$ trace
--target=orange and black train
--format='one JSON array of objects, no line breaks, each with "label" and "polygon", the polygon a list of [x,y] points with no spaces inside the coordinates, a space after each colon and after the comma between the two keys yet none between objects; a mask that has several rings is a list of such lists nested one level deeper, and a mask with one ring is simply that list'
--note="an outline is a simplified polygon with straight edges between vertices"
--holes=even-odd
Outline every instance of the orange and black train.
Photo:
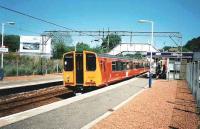
[{"label": "orange and black train", "polygon": [[75,90],[78,89],[86,89],[90,87],[97,87],[95,88],[106,86],[109,84],[129,78],[147,72],[149,69],[149,65],[147,61],[139,60],[141,61],[126,58],[113,56],[105,54],[97,54],[93,52],[89,51],[77,52],[74,51],[66,53],[63,56],[63,67],[64,65],[63,74],[63,85],[67,87]]}]

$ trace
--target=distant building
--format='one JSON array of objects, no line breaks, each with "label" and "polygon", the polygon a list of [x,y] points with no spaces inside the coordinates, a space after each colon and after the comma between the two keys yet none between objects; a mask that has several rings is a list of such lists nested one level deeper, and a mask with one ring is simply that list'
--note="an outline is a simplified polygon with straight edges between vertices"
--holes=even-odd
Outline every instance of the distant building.
[{"label": "distant building", "polygon": [[194,52],[193,59],[193,61],[200,61],[200,52]]},{"label": "distant building", "polygon": [[20,36],[20,50],[19,48],[20,55],[28,55],[41,56],[49,58],[52,56],[52,51],[51,38],[47,37],[37,36]]}]

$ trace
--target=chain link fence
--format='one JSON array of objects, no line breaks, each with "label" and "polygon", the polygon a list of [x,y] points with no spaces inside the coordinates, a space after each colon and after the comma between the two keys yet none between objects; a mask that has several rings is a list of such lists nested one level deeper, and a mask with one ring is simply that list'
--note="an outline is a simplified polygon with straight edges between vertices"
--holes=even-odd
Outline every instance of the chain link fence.
[{"label": "chain link fence", "polygon": [[14,54],[5,54],[4,57],[4,76],[16,76],[33,75],[49,74],[56,73],[61,73],[63,68],[62,64],[62,60],[61,59],[59,60],[52,59],[41,57],[43,56],[22,56]]},{"label": "chain link fence", "polygon": [[196,62],[198,61],[194,62],[191,62],[187,64],[186,75],[186,79],[191,90],[193,95],[195,98],[197,102],[197,107],[200,108],[200,61]]}]

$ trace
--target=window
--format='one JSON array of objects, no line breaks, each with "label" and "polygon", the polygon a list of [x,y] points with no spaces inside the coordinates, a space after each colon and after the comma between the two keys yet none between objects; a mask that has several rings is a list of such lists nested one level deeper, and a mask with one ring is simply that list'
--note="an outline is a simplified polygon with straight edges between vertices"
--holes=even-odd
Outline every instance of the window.
[{"label": "window", "polygon": [[136,63],[134,62],[132,62],[132,66],[131,69],[135,69],[136,67]]},{"label": "window", "polygon": [[126,70],[126,62],[121,62],[121,70]]},{"label": "window", "polygon": [[119,71],[123,70],[123,63],[119,61],[116,62],[117,67],[117,71]]},{"label": "window", "polygon": [[128,70],[128,62],[124,62],[123,70],[124,68],[124,70]]},{"label": "window", "polygon": [[112,71],[116,71],[117,70],[116,66],[116,62],[114,62],[116,61],[112,62]]},{"label": "window", "polygon": [[133,62],[129,62],[129,68],[132,69],[133,69]]},{"label": "window", "polygon": [[74,61],[73,54],[67,54],[66,56],[65,54],[64,61],[64,70],[67,71],[73,71],[74,67]]},{"label": "window", "polygon": [[95,54],[86,54],[86,70],[89,71],[95,71],[96,69],[96,58]]},{"label": "window", "polygon": [[138,68],[140,68],[139,63],[135,63],[135,67]]}]

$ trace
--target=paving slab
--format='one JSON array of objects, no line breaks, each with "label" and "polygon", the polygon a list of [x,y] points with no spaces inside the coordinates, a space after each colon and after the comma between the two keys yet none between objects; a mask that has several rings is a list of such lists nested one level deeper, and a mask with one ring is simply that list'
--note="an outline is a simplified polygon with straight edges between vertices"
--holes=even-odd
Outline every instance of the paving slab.
[{"label": "paving slab", "polygon": [[144,78],[137,78],[132,80],[128,80],[129,82],[124,85],[115,88],[83,99],[69,104],[53,110],[40,114],[24,120],[19,121],[15,123],[2,127],[2,129],[14,129],[12,128],[19,129],[55,129],[59,128],[66,129],[79,129],[97,118],[108,111],[108,110],[112,110],[112,108],[129,98],[131,96],[135,94],[144,89],[145,86],[147,86],[148,80]]}]

